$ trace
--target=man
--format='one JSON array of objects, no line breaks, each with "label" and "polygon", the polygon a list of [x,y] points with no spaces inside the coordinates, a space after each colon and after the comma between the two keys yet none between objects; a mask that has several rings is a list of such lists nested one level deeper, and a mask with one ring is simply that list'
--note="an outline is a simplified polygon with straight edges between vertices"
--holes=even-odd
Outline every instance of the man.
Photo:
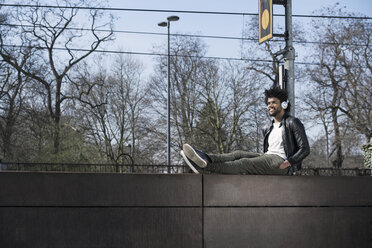
[{"label": "man", "polygon": [[300,120],[294,117],[289,115],[290,105],[286,91],[279,88],[272,88],[265,91],[265,101],[269,114],[274,119],[263,127],[264,145],[264,154],[241,151],[237,151],[225,154],[207,154],[194,148],[188,144],[184,144],[181,153],[187,165],[197,174],[201,167],[210,172],[226,174],[266,174],[279,175],[292,174],[301,168],[302,161],[310,152],[308,141],[304,127]]}]

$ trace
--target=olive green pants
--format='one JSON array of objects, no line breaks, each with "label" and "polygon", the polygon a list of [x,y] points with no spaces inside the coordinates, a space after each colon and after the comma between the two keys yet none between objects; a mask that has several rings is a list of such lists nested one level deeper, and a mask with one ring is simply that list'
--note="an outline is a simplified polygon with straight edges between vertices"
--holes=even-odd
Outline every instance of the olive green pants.
[{"label": "olive green pants", "polygon": [[255,153],[243,151],[233,151],[235,152],[224,154],[208,154],[212,161],[205,169],[206,170],[214,173],[229,174],[243,174],[280,175],[284,175],[288,174],[288,168],[284,169],[283,170],[279,168],[280,164],[284,162],[283,158],[277,155]]}]

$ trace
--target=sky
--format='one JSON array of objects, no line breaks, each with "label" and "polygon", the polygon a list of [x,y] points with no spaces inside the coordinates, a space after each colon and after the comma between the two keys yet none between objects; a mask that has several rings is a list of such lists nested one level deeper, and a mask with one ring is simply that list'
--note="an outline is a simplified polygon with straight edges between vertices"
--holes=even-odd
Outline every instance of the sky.
[{"label": "sky", "polygon": [[[245,22],[252,17],[248,15],[244,16],[242,14],[232,15],[193,13],[177,13],[177,11],[195,11],[241,13],[254,14],[258,14],[258,0],[231,0],[227,1],[217,0],[125,0],[106,0],[104,1],[96,0],[105,6],[103,2],[107,1],[107,7],[113,8],[124,9],[161,10],[169,10],[169,12],[132,11],[114,10],[111,13],[115,16],[114,29],[118,31],[140,32],[157,33],[155,34],[143,34],[125,33],[121,32],[115,33],[115,41],[108,44],[104,44],[100,49],[138,53],[145,53],[162,52],[155,49],[155,46],[166,46],[167,36],[167,28],[157,26],[159,22],[165,21],[168,16],[172,15],[176,15],[180,17],[179,21],[171,23],[171,33],[210,36],[217,36],[242,38],[242,33]],[[317,14],[316,10],[326,7],[333,6],[337,1],[349,11],[355,12],[357,16],[361,15],[372,17],[372,0],[292,0],[292,13],[295,15],[312,15]],[[215,57],[234,58],[239,58],[243,57],[241,49],[242,41],[238,39],[221,39],[203,38],[202,41],[207,45],[207,56]],[[141,55],[134,56],[139,59],[144,65],[145,71],[147,75],[151,74],[153,68],[155,56]],[[280,5],[274,5],[273,10],[274,14],[284,14],[284,7]],[[276,34],[275,25],[278,24],[284,26],[284,17],[274,17],[274,31]],[[44,4],[55,5],[55,0],[39,0]],[[293,23],[300,23],[307,18],[303,18],[293,17]],[[8,4],[19,2],[18,0],[8,0],[4,2]],[[295,48],[300,58],[305,52]]]},{"label": "sky", "polygon": [[[191,14],[190,13],[162,12],[151,12],[113,11],[113,14],[118,18],[115,22],[115,30],[163,33],[163,35],[116,34],[116,43],[109,46],[114,49],[120,49],[124,51],[137,52],[153,52],[154,45],[166,44],[166,35],[167,29],[163,27],[158,27],[158,23],[166,20],[167,16],[176,15],[180,17],[179,21],[171,23],[170,33],[191,34],[217,36],[242,37],[243,23],[249,17],[241,15]],[[173,0],[108,0],[108,4],[112,8],[142,9],[196,11],[219,12],[248,13],[258,13],[258,0],[231,0],[227,1],[207,0],[189,0],[185,1]],[[316,14],[315,10],[334,5],[337,1],[349,11],[355,12],[358,16],[361,15],[372,17],[372,0],[292,0],[292,14],[299,15]],[[215,39],[204,39],[208,49],[208,56],[239,58],[241,41],[237,40]],[[284,7],[279,5],[274,5],[274,14],[284,14]],[[284,18],[276,17],[274,23],[284,23]],[[293,18],[293,22],[302,21],[304,18]],[[149,58],[143,58],[144,61],[149,61]]]},{"label": "sky", "polygon": [[[227,1],[217,0],[111,0],[107,0],[107,7],[122,9],[163,10],[169,10],[169,12],[132,11],[114,10],[111,12],[116,18],[114,24],[114,30],[123,31],[156,33],[154,34],[141,34],[125,33],[121,32],[115,33],[115,41],[108,44],[104,44],[100,49],[138,53],[152,53],[161,51],[155,50],[155,46],[163,46],[163,51],[166,51],[167,33],[167,28],[157,26],[159,22],[165,21],[168,16],[172,15],[176,15],[180,17],[179,21],[171,23],[170,33],[210,36],[217,36],[241,38],[244,24],[252,16],[242,14],[232,15],[192,13],[178,13],[175,11],[195,11],[241,13],[254,14],[258,14],[258,0],[229,0]],[[372,0],[292,0],[292,13],[295,15],[313,15],[318,13],[315,11],[325,7],[334,6],[337,1],[349,11],[355,12],[357,16],[361,15],[372,17]],[[243,57],[241,49],[242,41],[238,39],[221,39],[203,38],[202,41],[207,45],[207,56],[213,57],[234,58],[239,58]],[[155,56],[143,55],[135,55],[143,64],[147,75],[151,74],[153,68]],[[274,33],[278,33],[275,29],[275,25],[279,24],[284,26],[284,17],[274,17]],[[274,5],[273,10],[274,14],[284,14],[284,7],[280,5]],[[295,47],[299,60],[306,52]],[[55,5],[55,0],[39,0],[44,4]],[[300,23],[306,19],[293,17],[293,23]],[[8,4],[19,2],[18,0],[8,0],[4,2]],[[106,1],[96,0],[102,4]]]}]

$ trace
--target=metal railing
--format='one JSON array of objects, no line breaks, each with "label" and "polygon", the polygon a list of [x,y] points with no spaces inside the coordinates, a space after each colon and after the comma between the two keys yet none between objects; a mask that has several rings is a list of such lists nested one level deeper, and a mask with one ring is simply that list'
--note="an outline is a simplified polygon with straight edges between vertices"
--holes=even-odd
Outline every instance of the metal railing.
[{"label": "metal railing", "polygon": [[[19,171],[26,172],[24,171],[33,172],[80,172],[103,173],[168,173],[168,165],[137,165],[132,163],[128,164],[119,163],[113,164],[86,164],[82,163],[78,164],[74,163],[39,163],[17,162],[4,162],[0,164],[0,171]],[[180,165],[170,165],[170,172],[173,174],[177,174],[188,173],[189,170],[188,167]]]},{"label": "metal railing", "polygon": [[304,168],[302,169],[296,173],[296,175],[303,176],[372,176],[372,169],[360,168]]},{"label": "metal railing", "polygon": [[[0,165],[0,171],[19,171],[42,172],[80,172],[103,173],[144,173],[142,174],[159,173],[164,174],[168,173],[168,165],[146,165],[134,164],[131,160],[131,163],[101,164],[93,164],[85,163],[87,164],[63,163],[38,163],[16,162],[2,162]],[[339,168],[341,169],[333,168],[304,168],[301,170],[296,172],[295,176],[372,176],[372,169],[362,168]],[[181,165],[170,165],[170,173],[174,174],[193,173],[187,166]]]}]

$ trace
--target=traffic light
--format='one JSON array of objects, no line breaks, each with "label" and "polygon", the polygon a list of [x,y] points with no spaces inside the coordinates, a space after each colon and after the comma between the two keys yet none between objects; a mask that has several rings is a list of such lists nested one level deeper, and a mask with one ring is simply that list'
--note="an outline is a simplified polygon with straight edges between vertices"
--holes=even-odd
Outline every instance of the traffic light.
[{"label": "traffic light", "polygon": [[259,43],[261,43],[273,37],[273,16],[272,12],[273,6],[272,0],[259,0]]}]

